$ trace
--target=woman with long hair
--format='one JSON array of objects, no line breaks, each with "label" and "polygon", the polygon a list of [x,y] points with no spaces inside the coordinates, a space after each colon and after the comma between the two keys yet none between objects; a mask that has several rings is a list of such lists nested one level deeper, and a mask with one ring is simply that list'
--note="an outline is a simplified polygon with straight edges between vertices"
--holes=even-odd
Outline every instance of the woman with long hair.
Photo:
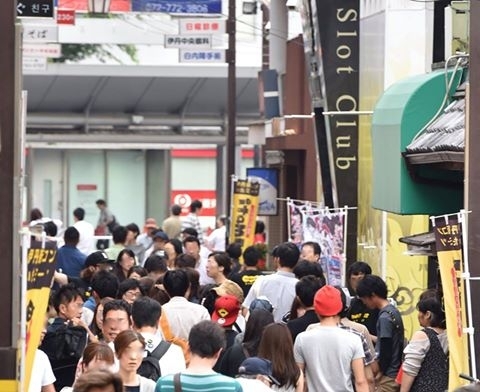
[{"label": "woman with long hair", "polygon": [[115,339],[114,342],[115,353],[119,361],[119,374],[124,384],[125,392],[154,392],[156,384],[153,380],[148,379],[137,374],[137,371],[141,364],[143,359],[146,345],[144,338],[141,334],[132,330],[126,330],[119,333]]},{"label": "woman with long hair", "polygon": [[270,360],[272,364],[272,369],[273,377],[280,382],[280,386],[272,385],[271,387],[273,390],[285,392],[303,392],[304,388],[304,377],[294,358],[293,347],[293,343],[290,331],[285,324],[275,323],[266,326],[263,331],[258,350],[258,356]]},{"label": "woman with long hair", "polygon": [[130,249],[125,248],[120,251],[116,260],[115,266],[113,271],[118,278],[121,283],[126,279],[127,279],[130,268],[136,265],[135,253]]}]

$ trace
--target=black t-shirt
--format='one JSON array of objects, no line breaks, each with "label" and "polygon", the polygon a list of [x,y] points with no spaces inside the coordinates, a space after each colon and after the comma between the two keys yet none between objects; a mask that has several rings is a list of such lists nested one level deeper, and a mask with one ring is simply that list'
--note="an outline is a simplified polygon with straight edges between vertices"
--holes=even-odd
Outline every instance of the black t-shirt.
[{"label": "black t-shirt", "polygon": [[124,386],[125,392],[140,392],[140,386]]},{"label": "black t-shirt", "polygon": [[291,320],[287,322],[287,326],[292,336],[292,339],[294,342],[298,334],[305,331],[309,325],[320,322],[317,315],[314,310],[308,310],[304,315],[298,318]]},{"label": "black t-shirt", "polygon": [[371,309],[366,306],[360,298],[354,298],[351,303],[350,310],[349,308],[347,316],[351,321],[357,322],[366,326],[370,334],[376,336],[377,334],[376,324],[378,319],[378,309]]},{"label": "black t-shirt", "polygon": [[239,285],[242,289],[245,297],[247,296],[249,291],[251,287],[258,277],[263,274],[261,271],[255,270],[247,270],[231,275],[230,279]]}]

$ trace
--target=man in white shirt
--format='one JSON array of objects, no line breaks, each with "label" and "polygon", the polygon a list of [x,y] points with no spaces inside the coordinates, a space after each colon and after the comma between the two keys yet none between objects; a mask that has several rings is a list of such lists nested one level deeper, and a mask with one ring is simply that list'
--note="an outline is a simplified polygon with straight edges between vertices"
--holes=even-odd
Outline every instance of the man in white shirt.
[{"label": "man in white shirt", "polygon": [[85,214],[85,210],[83,208],[79,207],[73,211],[74,221],[75,222],[73,226],[79,231],[80,237],[77,247],[81,252],[87,255],[95,251],[94,234],[94,229],[93,225],[88,222],[84,221]]},{"label": "man in white shirt", "polygon": [[211,251],[225,251],[226,247],[226,216],[219,216],[216,221],[217,227],[206,239],[205,246]]}]

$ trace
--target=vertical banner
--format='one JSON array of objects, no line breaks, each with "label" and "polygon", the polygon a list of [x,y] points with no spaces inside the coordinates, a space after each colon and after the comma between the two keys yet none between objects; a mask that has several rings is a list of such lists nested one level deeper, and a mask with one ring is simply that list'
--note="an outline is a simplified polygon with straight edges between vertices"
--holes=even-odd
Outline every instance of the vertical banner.
[{"label": "vertical banner", "polygon": [[28,389],[35,353],[40,341],[40,337],[44,326],[50,292],[50,286],[54,275],[55,267],[56,243],[52,241],[40,241],[32,240],[27,253],[27,259],[22,261],[27,263],[26,285],[27,291],[21,295],[26,299],[23,303],[26,308],[26,326],[21,326],[26,328],[26,349],[24,356],[26,365],[25,378],[25,390],[29,390]]},{"label": "vertical banner", "polygon": [[258,210],[260,183],[251,181],[239,179],[233,179],[233,187],[231,211],[231,217],[229,243],[237,243],[241,245],[243,251],[247,247],[253,245],[254,241],[255,226]]},{"label": "vertical banner", "polygon": [[449,350],[449,390],[452,390],[464,383],[458,378],[459,373],[469,374],[467,339],[463,329],[466,324],[466,312],[463,280],[461,276],[463,271],[462,248],[462,227],[456,215],[442,217],[436,217],[434,220],[434,229],[444,302]]},{"label": "vertical banner", "polygon": [[260,186],[259,195],[259,202],[258,215],[266,215],[268,216],[277,215],[278,211],[278,169],[272,168],[247,168],[247,176],[251,181],[258,182]]}]

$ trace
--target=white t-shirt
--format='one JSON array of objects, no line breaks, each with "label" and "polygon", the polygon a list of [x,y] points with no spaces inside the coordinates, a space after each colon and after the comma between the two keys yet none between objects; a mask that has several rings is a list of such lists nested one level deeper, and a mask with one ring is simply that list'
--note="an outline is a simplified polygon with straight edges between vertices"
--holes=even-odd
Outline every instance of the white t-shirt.
[{"label": "white t-shirt", "polygon": [[[160,358],[159,363],[161,374],[163,376],[180,372],[185,370],[186,368],[185,358],[181,347],[175,344],[171,344],[169,348],[164,355]],[[141,332],[141,333],[145,340],[146,344],[146,350],[152,352],[158,345],[163,338],[158,330],[155,334],[145,332]]]},{"label": "white t-shirt", "polygon": [[79,242],[77,248],[84,254],[88,255],[96,250],[94,242],[94,229],[93,225],[88,222],[82,220],[76,222],[73,226],[77,229],[80,235]]},{"label": "white t-shirt", "polygon": [[42,387],[54,383],[56,379],[53,373],[50,362],[47,355],[41,350],[37,349],[35,353],[33,363],[28,392],[41,392]]},{"label": "white t-shirt", "polygon": [[214,251],[225,251],[226,245],[226,228],[227,227],[223,226],[219,228],[214,230],[213,230],[211,234],[207,237],[206,242],[209,247]]}]

